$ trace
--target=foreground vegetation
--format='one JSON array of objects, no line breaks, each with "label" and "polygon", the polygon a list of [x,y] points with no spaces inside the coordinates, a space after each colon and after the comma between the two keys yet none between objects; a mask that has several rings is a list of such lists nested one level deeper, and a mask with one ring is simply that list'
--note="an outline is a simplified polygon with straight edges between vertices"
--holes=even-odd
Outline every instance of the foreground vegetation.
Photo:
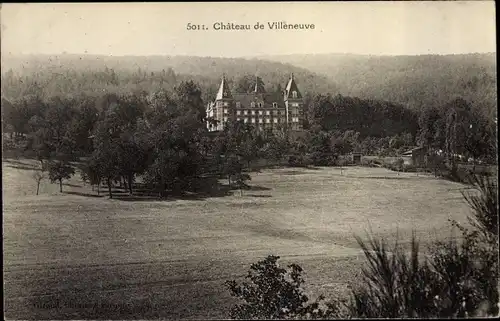
[{"label": "foreground vegetation", "polygon": [[231,309],[231,317],[241,319],[278,319],[367,318],[456,318],[493,316],[498,315],[500,302],[499,298],[498,219],[498,186],[486,176],[471,176],[471,183],[478,189],[479,194],[463,193],[474,214],[469,219],[472,229],[467,228],[454,221],[453,225],[459,228],[463,239],[446,242],[438,241],[431,249],[431,253],[422,259],[416,235],[412,237],[409,251],[396,244],[391,249],[383,239],[371,238],[367,243],[359,237],[356,238],[367,260],[362,269],[362,278],[357,286],[353,287],[349,298],[331,300],[322,306],[323,296],[311,303],[303,290],[302,268],[296,264],[288,264],[288,270],[279,266],[277,262],[279,257],[271,256],[252,265],[247,276],[249,283],[245,282],[240,285],[234,280],[226,283],[232,295],[244,302]]}]

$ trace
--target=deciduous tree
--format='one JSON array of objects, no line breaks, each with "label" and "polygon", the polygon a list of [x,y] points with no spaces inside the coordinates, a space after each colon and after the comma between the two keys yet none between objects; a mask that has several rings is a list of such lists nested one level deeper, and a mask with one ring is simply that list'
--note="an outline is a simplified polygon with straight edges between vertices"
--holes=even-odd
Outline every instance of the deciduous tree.
[{"label": "deciduous tree", "polygon": [[61,193],[62,191],[62,181],[66,179],[70,179],[71,177],[74,173],[75,172],[73,168],[69,163],[61,161],[54,161],[50,163],[48,167],[49,171],[49,178],[52,183],[57,182],[59,182],[60,190]]}]

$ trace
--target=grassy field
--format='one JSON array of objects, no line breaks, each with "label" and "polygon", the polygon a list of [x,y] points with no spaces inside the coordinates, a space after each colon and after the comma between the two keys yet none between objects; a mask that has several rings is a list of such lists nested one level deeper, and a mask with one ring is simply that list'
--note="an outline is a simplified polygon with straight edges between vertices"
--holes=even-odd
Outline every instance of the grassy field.
[{"label": "grassy field", "polygon": [[348,167],[341,176],[339,168],[300,169],[294,168],[266,170],[252,175],[252,190],[227,196],[202,199],[151,200],[131,201],[99,197],[76,176],[65,184],[60,194],[58,185],[43,181],[37,197],[31,169],[36,162],[24,160],[3,160],[4,289],[6,319],[50,319],[209,318],[224,318],[228,316],[225,310],[233,301],[223,284],[225,280],[243,277],[250,264],[270,254],[280,255],[283,261],[299,263],[305,270],[307,290],[315,295],[342,293],[349,282],[355,282],[363,259],[352,234],[364,235],[367,229],[380,236],[394,237],[397,229],[400,238],[407,240],[413,228],[423,242],[451,235],[448,220],[452,218],[464,222],[469,210],[459,192],[466,186],[421,174],[393,172],[383,168]]}]

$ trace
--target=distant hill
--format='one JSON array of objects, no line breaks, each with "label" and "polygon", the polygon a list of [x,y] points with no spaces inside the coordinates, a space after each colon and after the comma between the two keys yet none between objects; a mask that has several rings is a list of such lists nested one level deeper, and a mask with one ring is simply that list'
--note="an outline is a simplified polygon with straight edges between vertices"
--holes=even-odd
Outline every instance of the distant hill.
[{"label": "distant hill", "polygon": [[87,71],[101,71],[106,68],[113,69],[117,72],[134,72],[139,69],[144,72],[158,72],[172,68],[176,74],[181,75],[180,79],[191,78],[196,82],[199,78],[204,81],[219,82],[224,73],[228,79],[235,79],[244,75],[258,75],[270,89],[272,85],[280,84],[281,86],[285,85],[291,73],[294,73],[301,90],[305,93],[315,93],[326,92],[335,93],[339,91],[337,85],[327,77],[313,72],[307,69],[284,63],[254,59],[232,58],[199,57],[191,56],[112,56],[63,54],[55,56],[42,55],[2,56],[2,74],[11,68],[15,71],[24,74],[43,73],[47,72],[58,73],[63,73],[68,70],[80,72]]},{"label": "distant hill", "polygon": [[288,63],[325,76],[338,85],[340,94],[362,98],[386,100],[403,104],[411,108],[419,109],[426,106],[433,105],[441,106],[452,99],[460,96],[487,112],[491,116],[496,115],[496,53],[487,53],[485,54],[437,55],[403,56],[375,56],[344,54],[328,54],[265,56],[255,57],[259,59]]},{"label": "distant hill", "polygon": [[[418,110],[427,106],[442,106],[454,98],[462,97],[484,112],[490,118],[495,117],[497,100],[496,87],[496,53],[484,54],[400,56],[370,56],[346,54],[328,54],[263,56],[245,59],[185,56],[109,56],[64,54],[56,56],[38,55],[13,56],[9,55],[2,55],[2,74],[11,68],[21,75],[39,74],[46,78],[48,74],[53,78],[59,73],[63,80],[68,74],[97,72],[108,68],[114,70],[118,76],[117,90],[128,91],[138,87],[137,82],[131,82],[128,74],[140,72],[144,75],[140,88],[146,90],[154,89],[147,79],[154,76],[149,73],[171,69],[175,72],[177,81],[191,79],[200,84],[206,100],[213,98],[223,73],[230,81],[246,75],[257,75],[263,79],[267,90],[274,90],[279,85],[284,86],[290,74],[293,72],[303,94],[327,93],[400,103],[411,109]],[[48,79],[37,83],[58,90],[61,86],[61,80]],[[98,86],[90,84],[86,87]]]}]

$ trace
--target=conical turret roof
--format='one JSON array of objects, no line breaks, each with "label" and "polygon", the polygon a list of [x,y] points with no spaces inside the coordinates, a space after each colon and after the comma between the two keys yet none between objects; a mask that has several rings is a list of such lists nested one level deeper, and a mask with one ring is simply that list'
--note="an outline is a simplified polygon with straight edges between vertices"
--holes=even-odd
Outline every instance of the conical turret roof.
[{"label": "conical turret roof", "polygon": [[[285,91],[285,100],[290,99],[288,98],[296,99],[300,99],[303,97],[302,96],[294,79],[294,77],[293,72],[287,84]],[[291,96],[294,91],[298,94],[297,95],[296,97]]]},{"label": "conical turret roof", "polygon": [[222,79],[219,89],[216,96],[216,100],[228,99],[232,99],[231,90],[230,92],[229,87],[225,78],[225,76],[223,76]]}]

